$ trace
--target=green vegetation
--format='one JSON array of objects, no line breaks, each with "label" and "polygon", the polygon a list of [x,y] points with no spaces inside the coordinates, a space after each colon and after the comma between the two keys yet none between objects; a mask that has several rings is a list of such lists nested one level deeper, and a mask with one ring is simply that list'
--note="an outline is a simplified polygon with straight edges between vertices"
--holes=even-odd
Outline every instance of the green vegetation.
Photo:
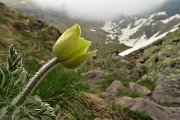
[{"label": "green vegetation", "polygon": [[113,81],[118,80],[118,78],[114,76],[108,76],[103,78],[102,78],[100,82],[99,83],[101,87],[102,90],[105,90]]},{"label": "green vegetation", "polygon": [[29,96],[27,100],[19,105],[15,106],[12,104],[17,95],[18,95],[27,83],[28,79],[29,81],[28,74],[24,68],[23,69],[22,60],[22,55],[16,52],[16,49],[15,51],[12,45],[9,50],[9,55],[7,58],[7,63],[0,65],[0,114],[0,119],[3,120],[14,120],[27,119],[31,120],[38,119],[49,119],[47,120],[53,119],[55,118],[54,111],[54,110],[49,104],[44,102],[37,96]]},{"label": "green vegetation", "polygon": [[111,43],[107,44],[103,43],[98,43],[94,42],[96,43],[92,44],[91,48],[94,49],[98,49],[97,54],[97,56],[100,56],[102,58],[107,58],[107,55],[108,57],[111,53],[112,55],[112,52],[121,52],[129,48],[131,48],[123,44]]},{"label": "green vegetation", "polygon": [[[65,100],[68,99],[72,99],[80,92],[87,92],[89,89],[88,85],[87,87],[86,79],[78,74],[80,73],[76,73],[73,71],[68,71],[67,69],[60,65],[56,65],[52,70],[47,73],[38,85],[36,89],[33,94],[36,95],[40,96],[42,99],[49,103],[53,106],[57,104],[61,104],[63,101],[60,100],[63,99]],[[65,105],[64,102],[62,105],[66,106]]]},{"label": "green vegetation", "polygon": [[128,96],[133,98],[140,97],[141,97],[141,94],[129,88],[124,88],[126,89],[119,89],[117,93],[115,94],[118,96],[122,96],[120,97],[124,96]]},{"label": "green vegetation", "polygon": [[21,59],[21,54],[17,53],[11,45],[8,58],[8,63],[1,65],[0,79],[2,80],[0,84],[1,88],[0,87],[1,92],[0,101],[0,113],[1,111],[0,119],[26,119],[30,120],[39,119],[44,119],[51,120],[55,119],[55,115],[59,118],[77,120],[94,120],[95,118],[108,119],[112,119],[116,118],[121,119],[134,119],[138,118],[140,120],[150,120],[146,115],[139,112],[128,110],[130,109],[120,109],[121,111],[118,110],[108,109],[108,107],[103,100],[99,98],[92,94],[83,92],[84,91],[88,91],[88,87],[85,82],[85,78],[81,77],[79,72],[76,73],[72,71],[68,71],[64,68],[62,66],[58,65],[48,72],[36,88],[32,95],[29,96],[27,100],[20,104],[16,106],[12,106],[11,104],[13,100],[26,84],[29,79],[28,74],[23,67]]},{"label": "green vegetation", "polygon": [[146,87],[147,88],[151,90],[154,90],[156,86],[155,87],[155,83],[148,79],[147,80],[143,80],[137,83],[139,84]]},{"label": "green vegetation", "polygon": [[[126,116],[131,116],[131,119],[138,120],[152,120],[152,117],[151,119],[147,113],[145,113],[137,111],[133,111],[129,109],[126,107],[122,106],[118,104],[116,104],[113,102],[109,102],[108,105],[109,109],[113,111],[115,111],[115,113],[122,113],[123,111],[123,115]],[[130,118],[126,118],[123,120],[127,120]]]}]

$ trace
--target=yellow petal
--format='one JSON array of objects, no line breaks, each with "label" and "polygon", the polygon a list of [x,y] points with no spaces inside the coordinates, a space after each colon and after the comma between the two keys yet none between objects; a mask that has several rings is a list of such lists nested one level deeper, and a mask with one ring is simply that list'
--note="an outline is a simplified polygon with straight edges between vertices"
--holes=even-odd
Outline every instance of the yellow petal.
[{"label": "yellow petal", "polygon": [[97,50],[92,51],[94,52],[88,52],[84,54],[77,56],[75,56],[64,62],[61,63],[66,67],[70,69],[73,69],[79,66],[80,65],[87,59],[92,55],[96,53]]},{"label": "yellow petal", "polygon": [[79,39],[80,37],[81,32],[80,27],[78,24],[76,24],[69,29],[64,32],[57,41],[54,46],[53,49],[54,54],[57,56],[60,61],[63,61],[67,59],[72,56],[77,48]]},{"label": "yellow petal", "polygon": [[76,51],[73,55],[74,56],[76,56],[87,53],[88,49],[91,44],[91,41],[85,40],[85,39],[80,37],[79,42],[78,40],[78,45]]}]

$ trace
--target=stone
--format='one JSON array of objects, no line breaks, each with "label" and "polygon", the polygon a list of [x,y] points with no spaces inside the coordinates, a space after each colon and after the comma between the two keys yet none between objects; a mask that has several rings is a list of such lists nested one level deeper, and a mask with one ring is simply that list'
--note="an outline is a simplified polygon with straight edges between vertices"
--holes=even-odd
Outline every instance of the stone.
[{"label": "stone", "polygon": [[142,98],[137,98],[136,101],[136,105],[131,108],[131,109],[138,110],[139,110],[143,112],[147,112],[154,120],[179,120],[180,116],[180,115],[178,115],[174,113],[172,113],[168,111],[162,106],[158,104]]},{"label": "stone", "polygon": [[131,108],[133,105],[134,107],[135,102],[136,103],[135,99],[127,96],[122,96],[124,97],[118,98],[116,99],[115,102],[116,103],[120,104],[126,107]]},{"label": "stone", "polygon": [[129,84],[130,88],[139,93],[143,95],[147,95],[151,94],[151,90],[150,90],[145,87],[133,82],[130,82]]},{"label": "stone", "polygon": [[141,63],[137,63],[135,67],[133,68],[132,73],[134,77],[141,77],[147,73],[148,69],[146,65]]},{"label": "stone", "polygon": [[[155,101],[159,103],[166,104],[177,105],[175,104],[179,105],[180,103],[180,75],[175,75],[177,76],[166,77],[162,77],[157,80],[158,82],[158,84],[156,88],[153,92],[152,96]],[[161,79],[163,80],[160,80]]]},{"label": "stone", "polygon": [[150,58],[152,54],[157,53],[155,52],[159,51],[160,48],[157,46],[152,46],[148,48],[143,51],[143,53],[142,57],[137,60],[138,61],[141,63],[143,63]]},{"label": "stone", "polygon": [[122,89],[126,88],[122,83],[121,81],[117,80],[114,81],[107,87],[106,92],[112,94],[116,93],[118,90],[118,89]]},{"label": "stone", "polygon": [[120,104],[130,108],[132,110],[137,110],[143,112],[145,112],[150,115],[153,120],[179,120],[180,116],[179,114],[174,113],[167,110],[162,106],[156,103],[150,101],[143,98],[135,98],[125,97],[121,97],[123,98],[118,98],[114,101],[118,104]]},{"label": "stone", "polygon": [[180,115],[180,106],[178,107],[164,107],[166,110],[176,114]]},{"label": "stone", "polygon": [[141,80],[145,80],[149,79],[147,75],[148,74],[146,74],[142,76],[141,79]]},{"label": "stone", "polygon": [[125,68],[119,68],[121,69],[114,70],[112,73],[112,75],[118,77],[122,79],[130,79],[131,77],[131,73],[130,75],[131,71],[132,70]]},{"label": "stone", "polygon": [[5,4],[1,2],[0,1],[0,6],[5,6]]},{"label": "stone", "polygon": [[131,69],[133,66],[133,64],[127,60],[121,58],[122,59],[120,59],[117,61],[118,65],[117,63],[118,66],[116,67],[121,68]]},{"label": "stone", "polygon": [[101,70],[91,70],[85,73],[83,73],[80,75],[87,77],[89,79],[95,79],[109,75],[109,73],[105,71]]}]

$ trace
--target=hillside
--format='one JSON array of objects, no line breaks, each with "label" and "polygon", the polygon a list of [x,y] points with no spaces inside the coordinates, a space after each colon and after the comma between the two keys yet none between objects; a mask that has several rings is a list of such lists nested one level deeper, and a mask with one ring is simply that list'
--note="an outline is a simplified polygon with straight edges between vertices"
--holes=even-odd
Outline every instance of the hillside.
[{"label": "hillside", "polygon": [[49,59],[52,55],[51,50],[54,43],[58,38],[61,34],[58,29],[41,21],[34,18],[7,8],[6,6],[1,3],[0,8],[0,56],[1,54],[0,60],[3,60],[7,54],[8,46],[13,43],[15,47],[23,54],[26,67],[29,71],[30,70],[32,69],[28,67],[32,65],[33,64],[37,64],[37,68],[36,69],[45,61]]},{"label": "hillside", "polygon": [[64,31],[68,28],[76,23],[80,24],[80,25],[82,29],[82,34],[86,39],[90,39],[94,42],[98,43],[101,42],[105,42],[103,41],[107,38],[104,35],[104,33],[98,30],[94,31],[94,28],[98,28],[99,29],[98,27],[103,25],[105,23],[101,22],[95,22],[80,20],[70,18],[67,14],[62,12],[58,12],[52,9],[42,9],[38,6],[35,4],[30,1],[32,0],[16,0],[16,1],[12,3],[11,0],[0,0],[8,6],[15,10],[23,12],[32,16],[43,21],[45,21],[52,24],[57,27],[60,31]]},{"label": "hillside", "polygon": [[123,57],[111,55],[103,60],[97,59],[95,66],[100,67],[102,71],[90,71],[87,75],[90,79],[91,84],[94,89],[101,89],[100,93],[99,93],[102,98],[109,99],[114,101],[118,104],[122,104],[129,107],[130,109],[142,111],[146,112],[155,120],[179,120],[180,116],[180,102],[179,98],[180,94],[179,92],[180,88],[180,42],[180,28],[174,32],[168,34],[151,45],[147,46],[136,51],[128,55]]}]

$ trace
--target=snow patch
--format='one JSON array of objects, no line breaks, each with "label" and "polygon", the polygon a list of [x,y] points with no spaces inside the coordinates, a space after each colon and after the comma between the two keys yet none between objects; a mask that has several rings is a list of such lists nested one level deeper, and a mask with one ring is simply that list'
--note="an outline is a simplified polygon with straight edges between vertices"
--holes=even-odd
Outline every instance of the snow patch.
[{"label": "snow patch", "polygon": [[147,40],[147,36],[145,34],[145,32],[139,39],[138,37],[134,43],[134,47],[135,46]]},{"label": "snow patch", "polygon": [[115,35],[111,34],[110,34],[106,36],[107,38],[108,41],[110,37],[111,40],[115,39]]},{"label": "snow patch", "polygon": [[164,20],[161,20],[162,23],[166,24],[175,19],[180,19],[180,14],[177,14]]},{"label": "snow patch", "polygon": [[122,24],[125,20],[126,19],[119,21],[119,24]]},{"label": "snow patch", "polygon": [[[112,21],[108,21],[106,22],[105,22],[104,26],[100,28],[103,30],[109,33],[110,34],[106,35],[106,40],[110,40],[108,39],[113,40],[117,37],[116,33],[120,30],[116,29],[113,29],[119,26],[115,23],[110,22]],[[122,20],[122,22],[123,22],[123,21]]]},{"label": "snow patch", "polygon": [[107,32],[113,33],[110,31],[113,29],[112,22],[110,21],[106,21],[103,27],[101,27],[101,29]]},{"label": "snow patch", "polygon": [[140,19],[136,21],[134,25],[136,26],[133,28],[131,28],[131,24],[127,26],[128,27],[121,30],[122,35],[119,35],[119,42],[122,43],[123,43],[128,46],[132,46],[130,47],[134,46],[134,41],[135,43],[136,39],[130,39],[129,37],[136,33],[147,21],[146,19]]},{"label": "snow patch", "polygon": [[157,15],[160,16],[166,16],[168,14],[164,11],[160,12],[158,12]]},{"label": "snow patch", "polygon": [[26,2],[19,2],[22,4],[26,4]]},{"label": "snow patch", "polygon": [[[165,16],[168,14],[164,11],[160,11],[162,12],[159,12],[152,14],[148,16],[148,15],[144,18],[140,18],[134,17],[134,22],[131,23],[125,26],[124,26],[125,24],[124,23],[126,19],[121,20],[118,22],[109,21],[105,22],[104,26],[100,28],[103,30],[106,32],[107,32],[106,39],[108,41],[117,39],[120,43],[123,43],[128,46],[133,47],[149,40],[152,40],[153,42],[153,39],[157,38],[158,33],[157,33],[153,36],[151,36],[148,40],[145,33],[142,34],[143,31],[142,30],[143,26],[149,26],[156,27],[157,23],[158,25],[159,23],[160,22],[155,20],[156,17],[161,16]],[[166,19],[159,21],[163,23],[165,24],[172,20],[176,19],[180,19],[180,14],[176,14],[176,15],[171,17],[167,19]],[[140,33],[140,34],[138,33],[139,31]],[[137,35],[139,36],[134,36]]]},{"label": "snow patch", "polygon": [[[147,37],[144,35],[139,38],[131,39],[130,40],[130,36],[133,36],[143,25],[147,26],[153,24],[154,20],[153,18],[156,16],[168,15],[165,13],[167,12],[162,11],[162,12],[155,13],[151,15],[146,17],[146,18],[137,19],[135,16],[134,20],[135,18],[135,22],[128,25],[127,26],[126,28],[122,28],[117,25],[124,24],[122,23],[126,20],[125,19],[118,22],[118,24],[111,22],[113,21],[107,21],[102,28],[105,31],[109,33],[106,37],[107,40],[112,39],[112,40],[118,38],[118,39],[120,43],[124,43],[125,45],[130,46],[132,47],[139,39],[141,42],[146,40],[147,39],[143,39]],[[140,43],[139,41],[138,43]],[[155,23],[154,24],[155,26]]]},{"label": "snow patch", "polygon": [[120,54],[118,55],[123,56],[127,55],[139,49],[147,46],[160,39],[166,36],[169,32],[173,32],[178,29],[180,28],[175,28],[173,29],[168,32],[166,32],[158,36],[156,36],[160,33],[159,32],[157,33],[147,40],[146,41],[139,44],[137,44],[133,47],[120,53]]},{"label": "snow patch", "polygon": [[90,31],[95,32],[97,30],[93,29],[90,29]]}]

